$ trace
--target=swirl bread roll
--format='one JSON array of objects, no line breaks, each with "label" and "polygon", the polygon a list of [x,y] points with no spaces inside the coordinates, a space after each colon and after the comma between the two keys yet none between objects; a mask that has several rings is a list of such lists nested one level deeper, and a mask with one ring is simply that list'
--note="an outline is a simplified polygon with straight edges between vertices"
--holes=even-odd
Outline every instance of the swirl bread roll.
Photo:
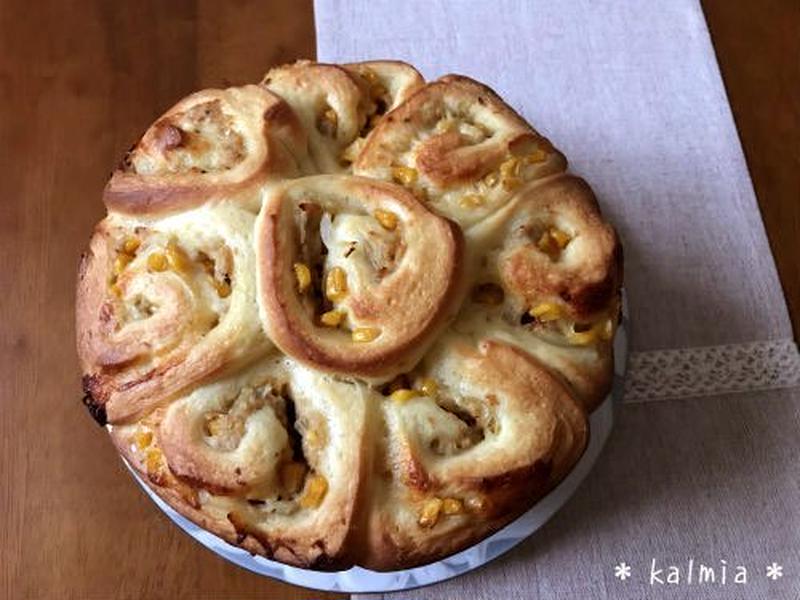
[{"label": "swirl bread roll", "polygon": [[412,367],[455,313],[463,290],[462,237],[458,226],[431,213],[400,186],[350,176],[334,175],[303,178],[269,191],[256,226],[259,297],[263,324],[270,338],[288,355],[320,370],[374,380],[385,380]]},{"label": "swirl bread roll", "polygon": [[276,356],[259,360],[236,375],[199,388],[150,414],[138,424],[114,426],[111,435],[121,452],[161,497],[210,531],[250,551],[299,566],[320,569],[332,569],[353,563],[355,547],[351,544],[357,507],[362,503],[364,461],[369,454],[364,451],[369,391],[363,386],[343,383],[306,369],[286,357]]},{"label": "swirl bread roll", "polygon": [[474,269],[475,277],[470,296],[453,328],[469,335],[490,335],[517,345],[563,376],[591,411],[609,392],[612,374],[612,343],[620,312],[620,289],[622,277],[622,252],[615,230],[603,220],[593,193],[584,180],[568,175],[556,175],[527,186],[502,211],[470,231],[471,245],[480,259]]},{"label": "swirl bread roll", "polygon": [[587,445],[589,414],[607,395],[613,372],[612,344],[620,311],[622,255],[618,236],[602,216],[588,184],[566,172],[566,159],[487,86],[453,74],[427,84],[412,66],[394,60],[334,65],[302,61],[270,70],[260,84],[190,94],[153,124],[111,177],[104,194],[109,215],[97,225],[80,266],[77,296],[77,338],[87,408],[108,430],[118,450],[152,490],[183,515],[234,545],[294,566],[324,570],[359,565],[385,571],[435,562],[486,537],[531,507],[571,471]]},{"label": "swirl bread roll", "polygon": [[155,122],[126,156],[107,184],[104,194],[105,203],[110,210],[131,215],[168,213],[195,207],[220,194],[234,194],[243,205],[254,211],[258,210],[258,185],[270,179],[295,176],[307,160],[307,138],[297,118],[285,102],[264,88],[254,85],[222,90],[207,90],[193,94],[182,100]]},{"label": "swirl bread roll", "polygon": [[423,79],[413,67],[398,61],[376,61],[348,64],[343,66],[302,61],[274,68],[265,75],[262,84],[290,104],[303,123],[309,136],[311,154],[318,171],[324,173],[337,173],[345,170],[363,144],[365,138],[381,119],[385,112],[395,107],[423,84]]},{"label": "swirl bread roll", "polygon": [[78,348],[88,402],[101,418],[116,422],[139,416],[191,384],[236,368],[272,346],[259,325],[254,289],[255,264],[252,246],[253,215],[229,203],[197,209],[153,222],[124,219],[111,215],[98,225],[81,263],[77,299]]},{"label": "swirl bread roll", "polygon": [[524,183],[566,169],[566,161],[560,153],[487,87],[466,77],[450,75],[426,85],[400,106],[388,114],[371,135],[353,165],[354,174],[398,182],[409,188],[433,210],[466,228],[480,221],[505,204]]},{"label": "swirl bread roll", "polygon": [[377,569],[388,569],[398,562],[408,566],[424,563],[432,553],[439,556],[447,555],[501,527],[552,488],[568,473],[583,451],[589,434],[586,414],[565,386],[524,352],[501,342],[485,340],[476,345],[455,336],[445,336],[409,378],[416,391],[395,390],[383,406],[387,429],[385,455],[376,468],[370,493],[376,504],[370,513],[368,566]]}]

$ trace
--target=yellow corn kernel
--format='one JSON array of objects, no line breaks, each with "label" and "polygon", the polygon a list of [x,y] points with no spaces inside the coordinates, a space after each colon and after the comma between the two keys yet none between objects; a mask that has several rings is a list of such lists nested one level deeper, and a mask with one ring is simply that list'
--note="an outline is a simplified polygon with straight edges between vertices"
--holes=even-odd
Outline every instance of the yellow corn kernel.
[{"label": "yellow corn kernel", "polygon": [[299,501],[300,507],[307,509],[316,508],[321,504],[328,490],[328,483],[325,477],[321,475],[315,474],[307,479],[306,485],[304,489],[303,494]]},{"label": "yellow corn kernel", "polygon": [[113,271],[114,275],[120,275],[131,261],[134,259],[130,254],[121,253],[116,256],[113,267]]},{"label": "yellow corn kernel", "polygon": [[434,378],[426,377],[421,380],[419,387],[420,391],[426,396],[431,397],[436,397],[438,393],[438,385]]},{"label": "yellow corn kernel", "polygon": [[122,248],[123,252],[130,255],[134,254],[140,246],[141,243],[139,239],[131,236],[125,239],[123,243]]},{"label": "yellow corn kernel", "polygon": [[567,338],[570,343],[574,345],[588,345],[597,341],[599,331],[596,326],[594,326],[584,331],[575,331],[574,327],[567,333]]},{"label": "yellow corn kernel", "polygon": [[134,436],[134,442],[136,446],[140,451],[144,451],[152,442],[153,436],[152,432],[144,429],[138,429]]},{"label": "yellow corn kernel", "polygon": [[213,413],[215,414],[206,415],[205,424],[205,429],[209,436],[217,436],[223,433],[225,426],[225,418],[220,414]]},{"label": "yellow corn kernel", "polygon": [[529,164],[537,164],[546,161],[549,154],[544,150],[540,148],[538,148],[535,150],[525,158],[525,162]]},{"label": "yellow corn kernel", "polygon": [[152,271],[158,272],[162,272],[166,270],[168,266],[167,259],[163,253],[159,252],[152,252],[148,257],[147,262],[148,268]]},{"label": "yellow corn kernel", "polygon": [[442,512],[447,516],[454,515],[462,513],[464,509],[464,506],[461,500],[454,498],[444,498],[442,505]]},{"label": "yellow corn kernel", "polygon": [[399,183],[405,186],[410,186],[416,183],[418,175],[416,169],[404,166],[397,166],[392,168],[392,176],[395,182]]},{"label": "yellow corn kernel", "polygon": [[471,298],[474,302],[490,306],[498,306],[503,303],[505,294],[502,287],[494,283],[483,283],[475,286],[472,291]]},{"label": "yellow corn kernel", "polygon": [[410,389],[403,388],[393,391],[390,396],[390,399],[395,402],[402,403],[421,395],[419,391]]},{"label": "yellow corn kernel", "polygon": [[374,340],[381,334],[380,329],[368,327],[360,327],[353,330],[351,336],[353,342],[360,343],[366,343]]},{"label": "yellow corn kernel", "polygon": [[338,327],[341,323],[345,316],[344,312],[336,310],[332,310],[324,313],[320,316],[320,320],[323,325],[330,327]]},{"label": "yellow corn kernel", "polygon": [[166,252],[166,257],[169,267],[173,270],[179,273],[185,273],[189,270],[190,264],[190,259],[182,248],[174,240],[170,240],[167,245]]},{"label": "yellow corn kernel", "polygon": [[445,133],[453,131],[457,128],[457,120],[451,117],[447,117],[438,121],[435,127],[435,132],[440,133]]},{"label": "yellow corn kernel", "polygon": [[484,176],[482,182],[488,187],[492,187],[496,186],[499,181],[499,176],[497,172],[491,172]]},{"label": "yellow corn kernel", "polygon": [[152,475],[157,473],[161,470],[162,462],[162,455],[161,451],[154,447],[150,447],[146,449],[145,460],[145,467],[148,474]]},{"label": "yellow corn kernel", "polygon": [[470,496],[465,500],[464,504],[467,510],[474,513],[479,513],[484,511],[487,507],[487,502],[483,496]]},{"label": "yellow corn kernel", "polygon": [[334,267],[327,273],[325,284],[325,293],[327,298],[334,302],[342,301],[347,295],[347,276],[345,271],[340,267]]},{"label": "yellow corn kernel", "polygon": [[283,487],[289,494],[295,494],[300,491],[306,475],[307,469],[304,464],[296,462],[284,463],[280,470],[280,480]]},{"label": "yellow corn kernel", "polygon": [[537,246],[541,251],[549,256],[552,260],[556,260],[559,256],[561,252],[571,241],[571,237],[566,232],[554,227],[552,227],[544,231],[537,242]]},{"label": "yellow corn kernel", "polygon": [[464,208],[476,208],[482,206],[484,202],[484,197],[478,194],[467,194],[460,199],[460,205]]},{"label": "yellow corn kernel", "polygon": [[334,109],[329,107],[321,115],[317,122],[317,129],[324,135],[335,136],[338,124],[338,116]]},{"label": "yellow corn kernel", "polygon": [[503,162],[500,166],[500,174],[503,179],[506,179],[518,176],[520,167],[520,162],[518,158],[512,156]]},{"label": "yellow corn kernel", "polygon": [[572,239],[566,232],[554,227],[549,230],[550,236],[556,243],[560,249],[564,249]]},{"label": "yellow corn kernel", "polygon": [[213,284],[219,297],[224,298],[230,296],[232,290],[230,283],[224,280],[221,281],[214,279]]},{"label": "yellow corn kernel", "polygon": [[383,228],[391,231],[396,229],[398,222],[397,215],[390,211],[379,209],[375,211],[374,216],[375,218]]},{"label": "yellow corn kernel", "polygon": [[559,305],[551,302],[544,302],[535,306],[529,310],[529,315],[541,322],[549,322],[557,320],[563,316],[563,310]]},{"label": "yellow corn kernel", "polygon": [[294,263],[293,268],[299,292],[304,293],[309,287],[311,283],[311,272],[307,265],[300,263]]},{"label": "yellow corn kernel", "polygon": [[442,509],[443,501],[439,498],[432,498],[425,501],[423,504],[419,514],[418,523],[421,527],[425,527],[427,528],[435,526],[439,519],[440,513]]},{"label": "yellow corn kernel", "polygon": [[114,283],[110,286],[110,290],[112,294],[116,296],[121,298],[122,296],[122,290],[118,284]]}]

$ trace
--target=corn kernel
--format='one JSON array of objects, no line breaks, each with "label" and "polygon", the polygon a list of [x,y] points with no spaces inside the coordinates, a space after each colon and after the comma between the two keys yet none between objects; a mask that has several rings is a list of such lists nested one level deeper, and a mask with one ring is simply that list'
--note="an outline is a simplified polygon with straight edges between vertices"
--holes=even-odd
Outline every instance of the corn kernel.
[{"label": "corn kernel", "polygon": [[436,397],[438,393],[438,384],[433,378],[427,377],[421,380],[419,388],[422,393],[426,396],[431,397]]},{"label": "corn kernel", "polygon": [[565,232],[557,228],[551,228],[549,231],[550,236],[557,244],[560,249],[564,249],[568,244],[571,240],[571,237]]},{"label": "corn kernel", "polygon": [[220,281],[215,279],[213,284],[217,293],[220,298],[225,298],[230,296],[232,290],[230,284],[226,281]]},{"label": "corn kernel", "polygon": [[395,402],[402,403],[412,399],[421,395],[419,391],[410,389],[399,389],[391,393],[390,399]]},{"label": "corn kernel", "polygon": [[459,514],[463,512],[464,508],[462,501],[458,499],[454,498],[444,498],[442,505],[442,512],[446,515],[454,515]]},{"label": "corn kernel", "polygon": [[362,343],[370,342],[377,338],[381,334],[380,329],[368,327],[360,327],[353,330],[351,335],[353,342]]},{"label": "corn kernel", "polygon": [[141,243],[139,239],[135,237],[129,237],[124,240],[122,247],[123,252],[127,254],[133,255],[140,246]]},{"label": "corn kernel", "polygon": [[418,523],[421,527],[431,527],[435,526],[439,518],[443,503],[441,499],[437,498],[432,498],[425,501],[419,514]]},{"label": "corn kernel", "polygon": [[552,260],[556,260],[559,256],[561,252],[571,241],[571,237],[565,232],[555,227],[552,227],[544,231],[537,242],[537,246],[541,251],[549,256]]},{"label": "corn kernel", "polygon": [[113,267],[113,273],[119,276],[133,259],[132,255],[121,253],[116,256]]},{"label": "corn kernel", "polygon": [[483,283],[475,286],[472,291],[471,297],[474,302],[490,306],[498,306],[503,303],[505,294],[502,287],[494,283]]},{"label": "corn kernel", "polygon": [[395,230],[397,226],[398,220],[397,216],[392,212],[381,209],[375,210],[374,216],[379,223],[384,229],[390,230]]},{"label": "corn kernel", "polygon": [[311,272],[307,265],[300,263],[294,263],[293,268],[299,292],[304,293],[309,287],[311,283]]},{"label": "corn kernel", "polygon": [[152,475],[156,474],[161,470],[162,462],[162,452],[156,448],[151,447],[146,450],[145,459],[145,467],[148,474]]},{"label": "corn kernel", "polygon": [[482,180],[484,184],[490,188],[496,186],[499,181],[499,176],[497,172],[491,172],[484,176],[483,180]]},{"label": "corn kernel", "polygon": [[134,442],[137,448],[141,451],[143,451],[152,443],[153,435],[151,431],[140,429],[135,433],[134,438]]},{"label": "corn kernel", "polygon": [[308,478],[303,494],[299,501],[300,506],[307,509],[316,508],[321,504],[328,490],[328,483],[325,477],[318,475],[314,475]]},{"label": "corn kernel", "polygon": [[295,494],[300,491],[306,475],[307,469],[304,464],[296,462],[290,462],[282,465],[280,472],[280,480],[283,487],[289,494]]},{"label": "corn kernel", "polygon": [[334,109],[329,107],[321,115],[317,122],[317,129],[324,135],[331,136],[335,136],[338,124],[338,116]]},{"label": "corn kernel", "polygon": [[335,302],[343,300],[347,294],[347,279],[346,272],[340,267],[334,267],[327,273],[325,284],[325,293],[327,298],[332,301]]},{"label": "corn kernel", "polygon": [[122,290],[118,284],[114,283],[110,286],[110,290],[112,294],[116,296],[121,298],[122,296]]},{"label": "corn kernel", "polygon": [[217,436],[223,434],[227,426],[225,415],[218,413],[209,413],[205,415],[205,423],[204,425],[206,434],[210,436]]},{"label": "corn kernel", "polygon": [[520,162],[516,157],[511,157],[506,160],[500,165],[500,173],[502,178],[505,179],[515,177],[519,174]]},{"label": "corn kernel", "polygon": [[557,320],[563,316],[562,308],[557,304],[550,302],[544,302],[535,306],[529,310],[529,314],[541,322],[549,322]]},{"label": "corn kernel", "polygon": [[189,270],[190,260],[185,251],[173,240],[169,240],[166,250],[166,257],[169,267],[173,270],[179,273],[185,273]]},{"label": "corn kernel", "polygon": [[535,150],[525,158],[525,162],[529,164],[537,164],[546,161],[548,156],[547,152],[540,148],[538,148]]},{"label": "corn kernel", "polygon": [[582,346],[591,344],[597,341],[598,335],[598,331],[596,325],[584,331],[575,331],[573,327],[567,334],[567,338],[570,343],[574,345],[578,345]]},{"label": "corn kernel", "polygon": [[392,168],[392,176],[395,181],[405,186],[410,186],[416,183],[418,175],[416,169],[404,166],[397,166]]},{"label": "corn kernel", "polygon": [[338,327],[341,323],[344,318],[345,314],[344,312],[336,310],[332,310],[324,313],[320,316],[320,320],[323,325],[330,327]]},{"label": "corn kernel", "polygon": [[481,206],[484,202],[484,197],[478,194],[467,194],[460,199],[460,205],[464,208],[476,208]]},{"label": "corn kernel", "polygon": [[152,252],[148,257],[147,262],[148,268],[152,271],[158,272],[162,272],[166,270],[168,266],[167,259],[163,253],[159,252]]}]

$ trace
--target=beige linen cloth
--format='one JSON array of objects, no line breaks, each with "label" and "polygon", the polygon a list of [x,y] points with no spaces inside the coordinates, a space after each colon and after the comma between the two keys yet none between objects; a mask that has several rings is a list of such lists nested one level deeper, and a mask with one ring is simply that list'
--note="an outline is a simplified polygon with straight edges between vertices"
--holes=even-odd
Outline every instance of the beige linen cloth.
[{"label": "beige linen cloth", "polygon": [[[450,72],[465,73],[492,86],[568,156],[572,170],[589,181],[624,240],[632,341],[626,395],[611,438],[596,467],[571,500],[544,528],[503,558],[455,580],[417,590],[361,598],[448,599],[800,598],[800,367],[784,300],[702,12],[695,0],[559,1],[315,0],[318,60],[339,62],[395,57],[415,64],[429,80]],[[680,584],[650,583],[653,558],[657,569],[675,565],[680,571]],[[716,568],[716,583],[697,584],[698,563]],[[622,562],[631,567],[630,578],[615,577],[615,566]],[[738,565],[747,568],[747,584],[732,582]],[[766,569],[774,562],[782,567],[780,577]],[[690,558],[694,561],[694,581],[687,583]],[[723,565],[728,569],[727,583],[720,583]]]}]

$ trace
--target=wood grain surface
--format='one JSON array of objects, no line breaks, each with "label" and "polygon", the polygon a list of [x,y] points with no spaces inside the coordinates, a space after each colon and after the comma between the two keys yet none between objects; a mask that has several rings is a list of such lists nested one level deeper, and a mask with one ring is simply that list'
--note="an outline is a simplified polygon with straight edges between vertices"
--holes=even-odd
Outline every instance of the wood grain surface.
[{"label": "wood grain surface", "polygon": [[[150,122],[178,98],[195,89],[257,80],[270,65],[315,55],[311,0],[233,1],[184,0],[125,2],[90,0],[41,2],[4,0],[0,4],[0,233],[2,334],[0,348],[0,598],[81,598],[258,599],[333,598],[337,596],[282,585],[227,564],[180,532],[148,500],[125,471],[106,436],[83,411],[74,346],[73,305],[77,261],[94,223],[104,215],[99,193],[114,163]],[[797,325],[800,314],[800,230],[800,130],[798,105],[800,40],[797,2],[719,2],[704,3],[769,233]]]}]

